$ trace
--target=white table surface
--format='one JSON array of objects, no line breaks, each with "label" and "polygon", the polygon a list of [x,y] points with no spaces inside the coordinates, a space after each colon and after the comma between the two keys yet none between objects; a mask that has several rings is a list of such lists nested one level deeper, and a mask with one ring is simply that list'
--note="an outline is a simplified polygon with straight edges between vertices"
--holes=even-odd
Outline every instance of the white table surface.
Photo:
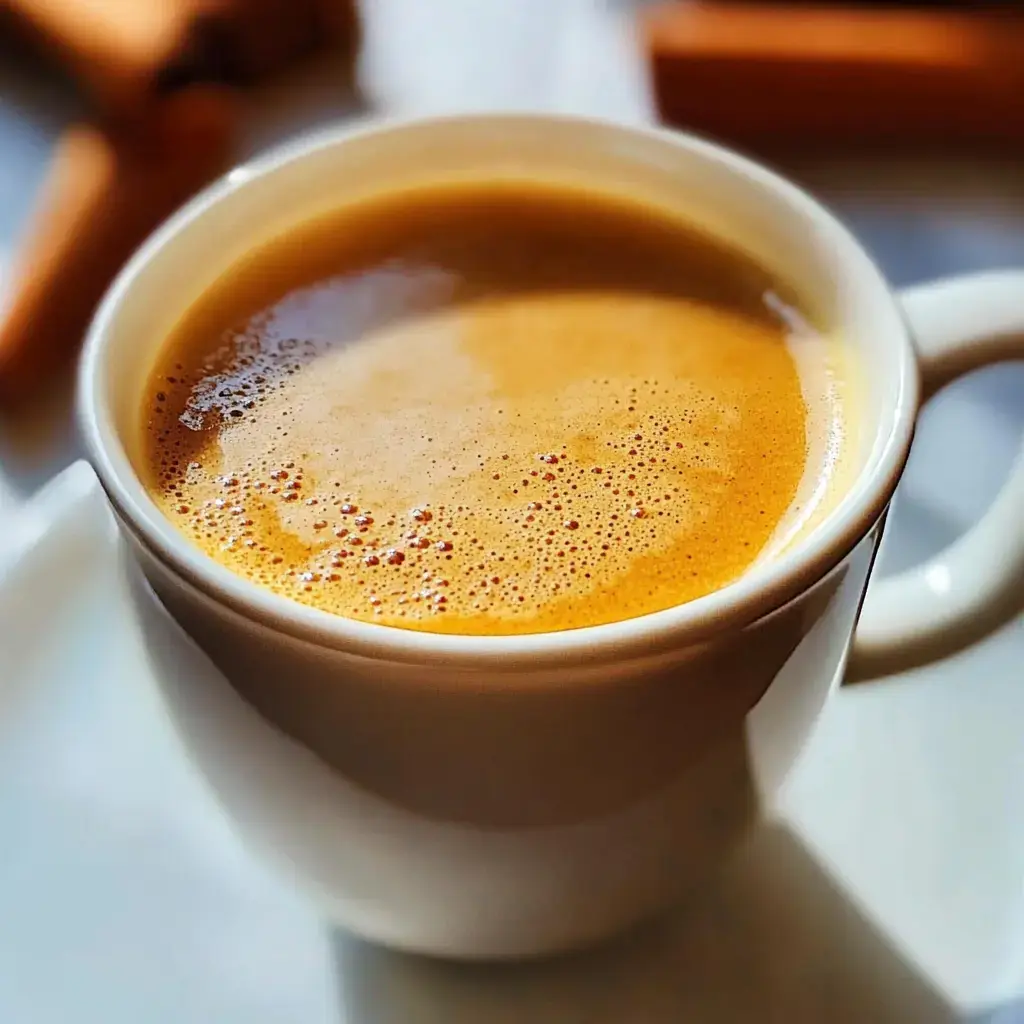
[{"label": "white table surface", "polygon": [[[340,86],[338,70],[325,63],[262,93],[247,126],[247,151],[253,152],[295,131],[370,108],[422,112],[469,108],[546,108],[595,110],[628,119],[646,116],[648,105],[642,73],[616,28],[618,15],[596,16],[587,0],[488,0],[375,0],[369,10],[360,99]],[[855,230],[898,286],[955,271],[1024,264],[1024,170],[1019,163],[963,158],[942,160],[796,162],[786,170],[833,206]],[[1024,422],[1024,364],[1013,364],[978,373],[942,393],[924,412],[920,434],[890,522],[881,568],[885,571],[909,565],[950,542],[992,497],[1016,452]],[[15,63],[0,66],[0,303],[8,253],[24,222],[56,133],[78,111],[75,99],[62,87]],[[15,506],[79,453],[69,411],[69,388],[62,386],[19,421],[0,423],[0,546],[5,508]],[[1013,684],[1024,635],[1019,621],[994,640],[1010,653],[994,663],[999,683]],[[968,693],[973,662],[967,658],[954,667]],[[0,921],[0,944],[11,941]]]}]

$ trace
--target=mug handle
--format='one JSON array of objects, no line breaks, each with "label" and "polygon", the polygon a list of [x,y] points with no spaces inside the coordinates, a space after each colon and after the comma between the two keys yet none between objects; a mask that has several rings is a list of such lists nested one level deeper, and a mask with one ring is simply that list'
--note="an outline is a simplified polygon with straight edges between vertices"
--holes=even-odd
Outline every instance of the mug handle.
[{"label": "mug handle", "polygon": [[[948,548],[913,569],[871,582],[862,608],[847,671],[847,682],[898,672],[946,657],[977,641],[1016,616],[1024,606],[1024,444],[1007,481],[981,520]],[[922,402],[959,376],[988,364],[1024,357],[1024,270],[987,272],[939,280],[904,290],[899,297],[916,347],[922,383]]]}]

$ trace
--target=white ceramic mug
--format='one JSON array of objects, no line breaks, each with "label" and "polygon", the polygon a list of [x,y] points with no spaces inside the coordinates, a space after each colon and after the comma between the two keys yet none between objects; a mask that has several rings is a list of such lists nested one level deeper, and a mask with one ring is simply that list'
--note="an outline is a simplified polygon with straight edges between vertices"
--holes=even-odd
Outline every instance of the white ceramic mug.
[{"label": "white ceramic mug", "polygon": [[[411,949],[468,957],[518,956],[561,950],[601,938],[667,905],[715,865],[770,802],[852,654],[859,673],[888,671],[947,654],[1017,613],[1024,565],[1024,460],[984,519],[970,534],[923,567],[874,586],[854,632],[886,511],[908,454],[921,395],[975,366],[1024,354],[1024,272],[995,273],[927,285],[894,298],[877,268],[843,226],[801,190],[743,157],[682,134],[566,117],[505,115],[444,118],[330,131],[295,143],[228,175],[180,211],[145,244],[112,286],[91,327],[81,371],[81,421],[92,459],[117,515],[158,661],[169,707],[192,755],[244,836],[314,893],[337,921],[372,939]],[[794,286],[839,329],[865,369],[857,473],[841,501],[809,536],[714,594],[656,614],[574,631],[510,637],[459,637],[407,631],[335,617],[261,590],[200,553],[155,508],[133,466],[141,394],[160,343],[183,309],[255,241],[369,190],[455,173],[475,178],[524,172],[614,186],[670,204],[714,235],[738,244]],[[179,625],[221,670],[231,686],[198,686]],[[151,600],[154,591],[178,627]]]}]

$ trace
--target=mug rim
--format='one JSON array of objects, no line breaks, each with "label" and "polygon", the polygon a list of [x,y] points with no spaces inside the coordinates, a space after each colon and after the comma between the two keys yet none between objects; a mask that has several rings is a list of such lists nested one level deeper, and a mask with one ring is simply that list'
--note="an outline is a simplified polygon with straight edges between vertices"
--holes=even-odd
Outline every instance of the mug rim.
[{"label": "mug rim", "polygon": [[[502,112],[403,118],[372,118],[328,127],[284,143],[232,169],[198,193],[149,236],[116,277],[92,317],[79,366],[77,390],[78,419],[89,459],[120,519],[155,558],[209,598],[253,622],[316,645],[366,657],[401,662],[443,661],[450,667],[508,670],[643,657],[704,642],[720,632],[741,628],[777,610],[830,573],[882,516],[905,464],[913,434],[919,391],[917,364],[905,320],[882,273],[846,227],[813,197],[774,171],[732,150],[691,134],[653,126],[638,127],[600,118],[555,114]],[[115,426],[105,383],[107,341],[122,302],[138,275],[175,235],[235,191],[281,167],[366,136],[453,123],[470,125],[523,122],[585,125],[687,151],[738,173],[790,209],[827,231],[847,273],[874,293],[899,353],[892,426],[879,451],[858,473],[822,522],[790,548],[707,595],[662,610],[614,622],[565,630],[498,636],[433,633],[351,619],[293,601],[244,579],[190,543],[156,506],[132,466]]]}]

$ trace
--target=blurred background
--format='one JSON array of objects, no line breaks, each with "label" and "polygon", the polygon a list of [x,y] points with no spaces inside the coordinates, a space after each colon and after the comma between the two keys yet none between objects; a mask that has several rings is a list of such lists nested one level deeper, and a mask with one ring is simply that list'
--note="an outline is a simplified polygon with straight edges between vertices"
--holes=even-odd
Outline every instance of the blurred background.
[{"label": "blurred background", "polygon": [[[850,225],[896,286],[967,270],[1024,265],[1024,14],[1019,3],[772,2],[577,0],[150,0],[0,0],[0,519],[80,454],[71,417],[70,371],[93,306],[130,252],[173,208],[219,173],[295,133],[355,117],[489,109],[556,110],[667,124],[713,137],[770,163],[824,200]],[[0,1007],[12,1021],[373,1020],[381,1022],[634,1019],[639,1004],[652,1024],[688,1019],[705,995],[719,1014],[692,1019],[734,1021],[731,979],[741,972],[759,982],[765,1021],[816,1021],[805,982],[829,988],[855,1023],[1024,1019],[1008,1006],[1017,978],[952,964],[944,930],[912,922],[915,970],[902,964],[785,833],[760,836],[736,878],[739,891],[763,894],[738,910],[731,896],[713,893],[693,933],[669,927],[621,956],[610,951],[588,966],[565,964],[495,980],[323,938],[322,932],[235,852],[215,862],[172,816],[101,849],[82,809],[91,784],[99,808],[137,765],[114,683],[96,690],[96,706],[110,717],[87,744],[70,712],[54,737],[78,759],[64,795],[27,774],[19,784],[25,814],[4,819],[25,827],[21,852],[43,850],[55,908],[30,887],[1,889],[0,929]],[[1024,364],[984,370],[952,386],[929,403],[886,535],[881,570],[902,569],[945,547],[974,521],[995,494],[1019,448],[1024,419]],[[1024,658],[1020,622],[928,678],[928,687],[968,687],[978,713]],[[905,892],[917,893],[915,867],[894,853],[885,868]],[[861,934],[874,953],[856,966],[841,967],[849,942]],[[122,801],[140,820],[161,802],[142,789]],[[979,915],[975,934],[995,935],[992,916]],[[101,920],[104,947],[83,960]],[[510,984],[528,995],[510,1017]],[[338,998],[337,978],[360,980]],[[785,959],[787,940],[801,967]],[[1002,924],[1020,934],[1020,918]]]}]

